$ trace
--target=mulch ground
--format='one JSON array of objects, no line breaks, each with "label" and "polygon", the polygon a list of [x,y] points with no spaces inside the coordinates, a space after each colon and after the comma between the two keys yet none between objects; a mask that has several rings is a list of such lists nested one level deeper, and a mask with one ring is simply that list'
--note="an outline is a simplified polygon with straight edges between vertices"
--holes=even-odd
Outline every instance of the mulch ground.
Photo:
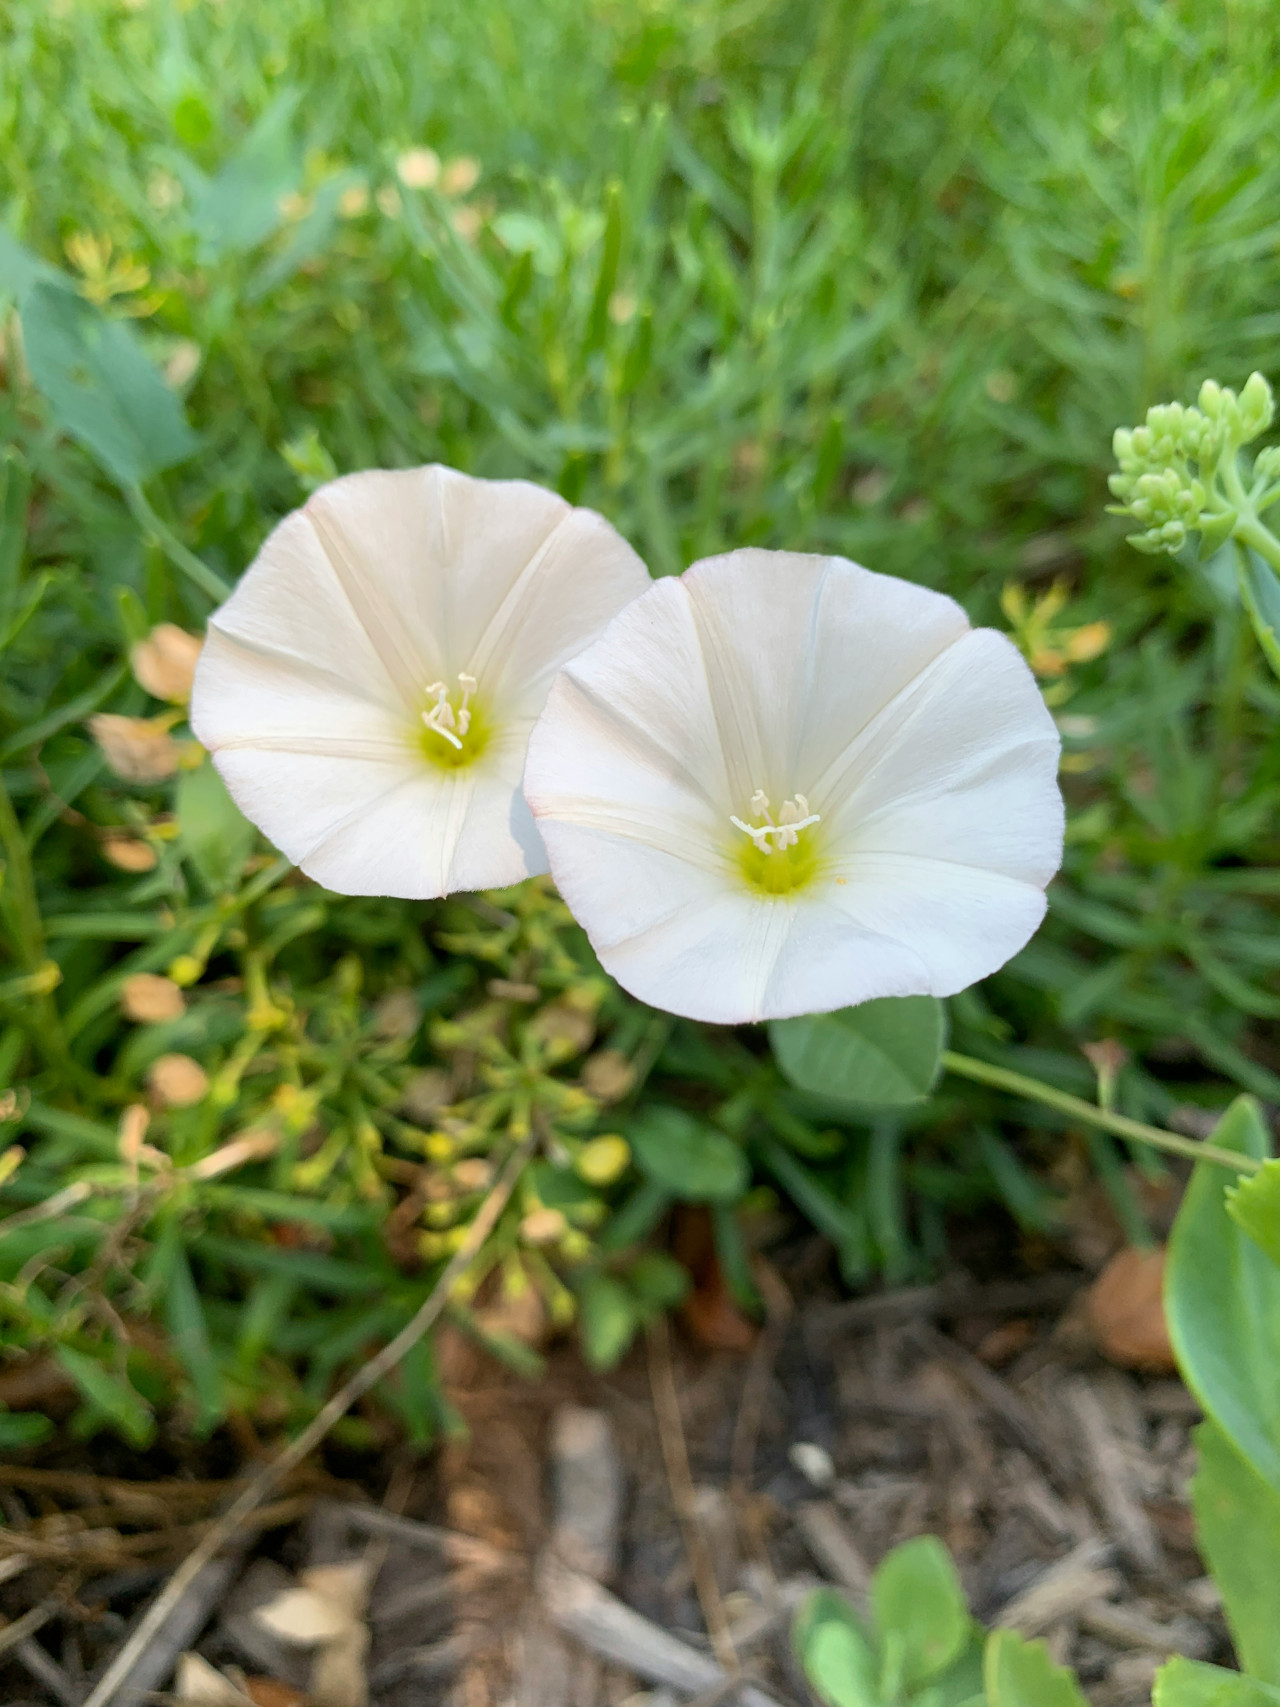
[{"label": "mulch ground", "polygon": [[[610,1707],[679,1701],[810,1702],[787,1642],[792,1609],[817,1582],[833,1583],[860,1602],[877,1560],[902,1539],[931,1531],[952,1547],[976,1617],[1043,1637],[1101,1707],[1147,1701],[1154,1669],[1172,1653],[1232,1663],[1215,1592],[1195,1551],[1188,1500],[1197,1407],[1176,1379],[1132,1374],[1101,1361],[1080,1321],[1084,1273],[1069,1270],[982,1286],[964,1278],[845,1302],[816,1284],[797,1308],[779,1283],[769,1320],[748,1350],[710,1352],[679,1329],[658,1331],[611,1375],[592,1376],[567,1346],[553,1351],[546,1379],[525,1383],[447,1334],[440,1350],[469,1435],[424,1458],[396,1448],[362,1486],[318,1467],[286,1486],[233,1557],[204,1578],[120,1704],[164,1698],[178,1649],[195,1648],[261,1707],[315,1701],[314,1651],[284,1643],[253,1615],[310,1567],[361,1558],[372,1575],[362,1676],[323,1707],[407,1707]],[[155,1481],[17,1463],[1,1467],[0,1702],[78,1707],[142,1608],[221,1501],[229,1484],[182,1474]]]}]

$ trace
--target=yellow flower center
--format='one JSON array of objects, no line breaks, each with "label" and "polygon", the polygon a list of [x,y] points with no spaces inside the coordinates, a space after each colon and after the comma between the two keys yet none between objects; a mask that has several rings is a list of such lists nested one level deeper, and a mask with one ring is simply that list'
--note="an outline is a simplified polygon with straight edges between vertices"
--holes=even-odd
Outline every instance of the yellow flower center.
[{"label": "yellow flower center", "polygon": [[770,896],[788,894],[812,881],[821,864],[819,842],[810,832],[822,821],[820,815],[810,812],[807,799],[802,793],[784,802],[775,822],[767,796],[759,789],[753,794],[750,804],[752,823],[733,815],[729,822],[748,839],[737,847],[738,864],[749,886]]},{"label": "yellow flower center", "polygon": [[421,723],[419,743],[424,756],[431,764],[444,769],[456,769],[472,763],[487,746],[492,730],[481,706],[475,702],[476,679],[465,671],[457,675],[457,687],[452,689],[443,681],[432,683],[425,690],[426,704],[420,715]]}]

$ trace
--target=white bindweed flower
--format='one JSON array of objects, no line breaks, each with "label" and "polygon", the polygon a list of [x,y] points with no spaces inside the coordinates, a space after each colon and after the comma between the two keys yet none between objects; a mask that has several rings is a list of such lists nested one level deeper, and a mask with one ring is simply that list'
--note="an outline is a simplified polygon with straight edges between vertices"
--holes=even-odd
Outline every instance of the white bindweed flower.
[{"label": "white bindweed flower", "polygon": [[683,577],[656,582],[559,675],[530,743],[525,785],[560,890],[610,973],[636,997],[690,1018],[734,1024],[832,1009],[878,997],[954,993],[995,970],[1026,943],[1045,913],[1044,889],[1060,862],[1064,816],[1056,779],[1058,734],[1025,663],[1002,634],[971,628],[962,610],[947,597],[835,558],[748,549],[695,564]]},{"label": "white bindweed flower", "polygon": [[212,617],[195,679],[191,722],[244,814],[309,875],[335,891],[415,898],[506,885],[547,869],[544,851],[520,789],[527,738],[557,671],[650,582],[641,560],[602,518],[526,481],[482,481],[433,464],[413,470],[359,472],[324,485],[274,530],[231,597]]}]

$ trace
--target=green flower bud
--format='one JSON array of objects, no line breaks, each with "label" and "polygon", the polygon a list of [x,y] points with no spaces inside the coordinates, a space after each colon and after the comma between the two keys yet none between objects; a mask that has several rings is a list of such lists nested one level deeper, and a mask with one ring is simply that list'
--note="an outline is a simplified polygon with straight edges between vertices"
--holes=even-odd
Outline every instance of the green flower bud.
[{"label": "green flower bud", "polygon": [[1200,390],[1198,400],[1201,411],[1212,420],[1216,420],[1220,415],[1224,397],[1223,389],[1214,379],[1206,379]]},{"label": "green flower bud", "polygon": [[1255,371],[1249,378],[1241,393],[1239,403],[1242,439],[1246,442],[1265,430],[1271,425],[1275,412],[1273,395],[1269,383],[1261,373]]}]

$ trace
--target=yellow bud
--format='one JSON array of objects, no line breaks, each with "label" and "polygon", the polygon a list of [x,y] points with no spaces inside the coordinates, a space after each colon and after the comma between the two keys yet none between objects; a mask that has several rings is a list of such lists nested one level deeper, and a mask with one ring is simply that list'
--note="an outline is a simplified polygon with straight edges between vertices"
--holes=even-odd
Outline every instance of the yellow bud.
[{"label": "yellow bud", "polygon": [[17,1145],[11,1145],[0,1156],[0,1184],[4,1183],[14,1175],[26,1157],[25,1149]]},{"label": "yellow bud", "polygon": [[1105,652],[1112,638],[1111,626],[1105,621],[1096,621],[1071,631],[1065,638],[1065,654],[1070,661],[1079,663],[1091,661]]},{"label": "yellow bud", "polygon": [[630,1164],[631,1154],[627,1141],[618,1134],[606,1134],[589,1141],[579,1153],[576,1162],[576,1170],[581,1178],[591,1185],[606,1186],[618,1179]]},{"label": "yellow bud", "polygon": [[457,1146],[455,1141],[445,1133],[435,1130],[427,1136],[424,1146],[427,1155],[432,1161],[442,1162],[450,1160],[456,1154]]},{"label": "yellow bud", "polygon": [[185,988],[194,985],[203,974],[204,965],[196,956],[184,954],[174,958],[168,969],[168,976],[177,985]]}]

